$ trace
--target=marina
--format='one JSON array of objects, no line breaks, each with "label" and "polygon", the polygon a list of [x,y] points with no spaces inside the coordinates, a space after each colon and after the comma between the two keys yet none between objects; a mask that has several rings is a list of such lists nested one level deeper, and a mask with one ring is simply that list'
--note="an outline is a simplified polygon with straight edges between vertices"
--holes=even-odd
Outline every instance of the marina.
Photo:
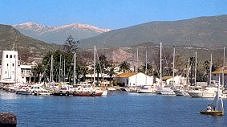
[{"label": "marina", "polygon": [[[1,91],[0,93],[1,103],[0,107],[1,111],[13,112],[17,115],[18,121],[18,127],[46,126],[51,127],[60,126],[58,127],[73,126],[119,126],[126,127],[137,126],[162,127],[167,125],[170,127],[182,126],[186,127],[197,126],[207,126],[205,127],[224,126],[227,124],[227,118],[225,115],[222,117],[213,117],[199,114],[199,111],[205,106],[213,101],[213,99],[201,98],[195,98],[180,96],[164,96],[149,94],[129,94],[125,92],[111,92],[105,97],[96,97],[92,98],[88,97],[81,97],[65,96],[61,97],[55,96],[25,96],[12,93],[8,93]],[[224,98],[223,102],[225,106],[227,102]],[[226,105],[225,110],[227,111]]]}]

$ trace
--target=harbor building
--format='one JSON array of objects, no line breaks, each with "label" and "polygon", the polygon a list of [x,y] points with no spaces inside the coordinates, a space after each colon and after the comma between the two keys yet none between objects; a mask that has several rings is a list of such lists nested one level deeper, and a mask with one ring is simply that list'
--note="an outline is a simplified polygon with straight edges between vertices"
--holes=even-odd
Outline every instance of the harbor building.
[{"label": "harbor building", "polygon": [[[223,86],[223,82],[225,87],[227,87],[227,66],[223,67],[225,68],[221,67],[220,67],[213,71],[212,74],[211,80],[219,81],[218,80],[220,74],[221,85],[222,84]],[[224,78],[224,82],[223,79],[223,77]],[[224,77],[223,76],[224,73]]]},{"label": "harbor building", "polygon": [[21,81],[21,68],[19,67],[20,65],[18,58],[18,52],[16,51],[3,51],[2,53],[2,57],[1,74],[1,82],[4,83],[9,84],[19,82]]},{"label": "harbor building", "polygon": [[4,84],[8,84],[23,83],[30,81],[31,76],[32,78],[32,74],[31,70],[33,68],[29,65],[20,65],[20,62],[18,58],[18,52],[16,51],[3,51],[2,54],[2,58],[0,78],[0,82]]},{"label": "harbor building", "polygon": [[159,79],[152,77],[154,76],[149,76],[145,74],[140,72],[141,73],[129,72],[125,72],[127,73],[122,73],[116,76],[115,79],[118,85],[123,86],[129,86],[127,87],[133,86],[137,86],[152,85],[157,82],[158,82]]}]

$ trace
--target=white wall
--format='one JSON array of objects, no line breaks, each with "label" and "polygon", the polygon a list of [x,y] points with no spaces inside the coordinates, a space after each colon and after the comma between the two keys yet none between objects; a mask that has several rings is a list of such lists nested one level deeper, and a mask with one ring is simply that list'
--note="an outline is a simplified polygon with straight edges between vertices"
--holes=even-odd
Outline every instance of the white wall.
[{"label": "white wall", "polygon": [[187,81],[185,77],[180,76],[176,76],[172,78],[166,80],[166,82],[169,86],[170,82],[174,81],[174,85],[177,86],[179,86],[186,85]]},{"label": "white wall", "polygon": [[142,73],[136,73],[138,74],[129,77],[128,80],[129,78],[128,82],[128,86],[138,86],[149,85],[153,85],[153,76],[149,76]]},{"label": "white wall", "polygon": [[21,78],[21,71],[19,66],[18,68],[19,63],[18,56],[18,52],[16,51],[3,51],[2,58],[2,64],[1,69],[2,67],[1,76],[1,81],[4,82],[11,83],[20,82]]}]

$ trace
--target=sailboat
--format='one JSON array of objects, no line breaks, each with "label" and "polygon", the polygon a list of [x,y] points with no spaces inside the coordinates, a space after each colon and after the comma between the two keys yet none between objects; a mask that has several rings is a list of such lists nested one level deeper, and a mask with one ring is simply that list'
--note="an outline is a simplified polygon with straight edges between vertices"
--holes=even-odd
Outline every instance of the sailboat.
[{"label": "sailboat", "polygon": [[162,77],[162,43],[160,43],[160,71],[159,69],[160,73],[160,86],[157,88],[156,92],[157,94],[166,95],[175,95],[174,91],[172,90],[170,86],[166,85],[163,84]]},{"label": "sailboat", "polygon": [[212,103],[210,105],[209,104],[207,108],[199,112],[202,114],[207,115],[218,116],[222,116],[224,115],[224,111],[223,102],[221,97],[220,84],[220,74],[219,77],[219,83],[217,89],[216,95]]},{"label": "sailboat", "polygon": [[96,53],[97,53],[96,49],[96,46],[94,46],[94,79],[93,84],[87,82],[81,83],[83,84],[78,84],[78,86],[73,93],[73,96],[106,96],[107,94],[107,90],[104,90],[100,88],[96,87],[95,86],[96,81],[95,83],[96,69],[95,70],[96,65],[96,56],[97,58]]}]

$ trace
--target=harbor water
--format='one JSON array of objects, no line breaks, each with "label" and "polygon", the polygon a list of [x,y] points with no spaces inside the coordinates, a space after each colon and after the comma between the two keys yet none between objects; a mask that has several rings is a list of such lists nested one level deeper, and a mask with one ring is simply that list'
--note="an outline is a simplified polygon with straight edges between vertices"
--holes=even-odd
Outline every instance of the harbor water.
[{"label": "harbor water", "polygon": [[[0,112],[12,112],[16,114],[18,122],[17,127],[75,127],[79,126],[84,127],[189,127],[193,126],[198,127],[223,127],[227,126],[227,115],[220,117],[209,116],[200,114],[199,111],[213,101],[211,99],[186,97],[168,96],[163,96],[147,94],[133,94],[114,92],[105,97],[84,97],[62,96],[33,96],[17,95],[13,93],[8,93],[1,91],[0,100]],[[225,111],[227,111],[227,100],[224,100]]]}]

